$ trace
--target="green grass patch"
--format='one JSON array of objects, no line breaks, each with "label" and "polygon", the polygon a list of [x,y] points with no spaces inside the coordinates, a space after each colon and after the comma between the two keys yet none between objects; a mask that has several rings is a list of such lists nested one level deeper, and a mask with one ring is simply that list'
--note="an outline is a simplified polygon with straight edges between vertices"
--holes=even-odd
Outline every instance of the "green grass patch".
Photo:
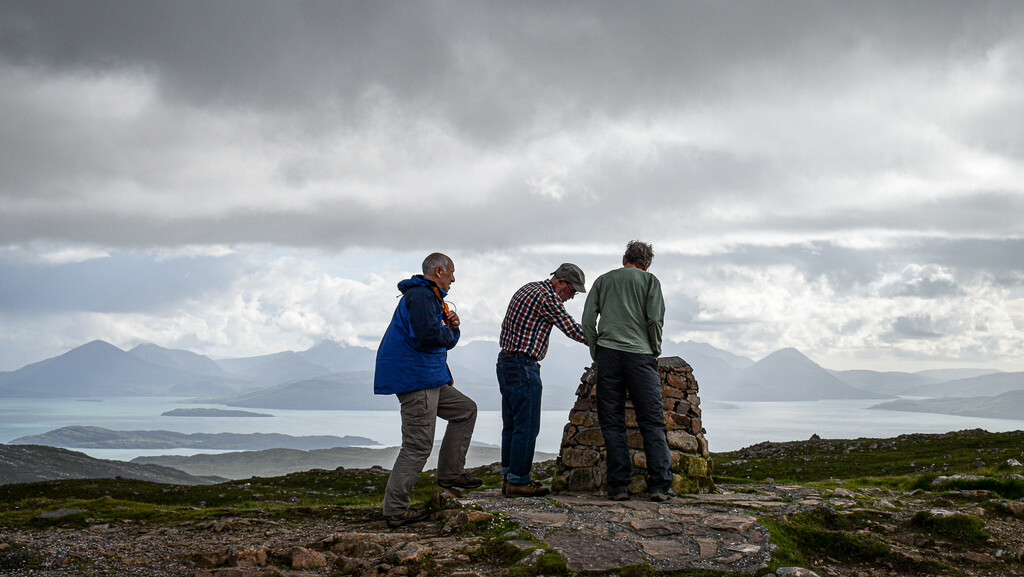
[{"label": "green grass patch", "polygon": [[[0,485],[0,525],[43,525],[80,523],[86,518],[108,521],[128,520],[167,523],[182,522],[224,515],[272,517],[306,516],[310,514],[329,515],[340,508],[381,506],[389,472],[376,468],[293,473],[285,476],[231,481],[214,485],[171,485],[128,479],[82,479]],[[410,497],[412,501],[426,503],[438,492],[433,470],[421,476]],[[52,519],[39,519],[41,513],[58,509],[83,509],[88,513]],[[498,476],[492,483],[501,481]]]},{"label": "green grass patch", "polygon": [[4,572],[18,570],[33,570],[42,568],[42,557],[35,551],[18,544],[7,543],[5,548],[0,549],[0,572]]},{"label": "green grass patch", "polygon": [[521,550],[509,542],[511,539],[503,538],[495,538],[484,542],[479,549],[473,552],[470,556],[474,561],[503,566],[512,565],[526,556],[529,553]]},{"label": "green grass patch", "polygon": [[534,565],[515,565],[508,568],[508,577],[530,577],[539,575],[548,576],[562,576],[569,575],[566,560],[560,555],[552,551],[546,551],[537,557]]},{"label": "green grass patch", "polygon": [[747,484],[763,484],[763,480],[753,480],[749,478],[733,477],[717,475],[712,475],[712,481],[716,484],[732,484],[736,485]]},{"label": "green grass patch", "polygon": [[986,543],[991,536],[985,529],[985,524],[983,520],[975,516],[962,514],[955,514],[947,516],[939,516],[926,511],[918,511],[910,521],[910,526],[927,533],[934,537],[946,538],[967,545],[980,545]]},{"label": "green grass patch", "polygon": [[538,557],[536,564],[536,569],[538,573],[545,575],[568,575],[567,563],[566,559],[562,556],[554,552],[549,552],[544,553]]},{"label": "green grass patch", "polygon": [[[379,507],[382,503],[389,472],[379,467],[370,469],[318,470],[294,473],[277,477],[256,477],[210,485],[171,485],[128,479],[81,479],[0,485],[0,526],[27,525],[73,525],[87,518],[105,521],[128,520],[167,523],[184,522],[225,515],[290,518],[314,514],[328,516],[342,508]],[[441,489],[436,485],[434,470],[423,473],[410,495],[412,502],[427,503]],[[53,519],[41,519],[38,514],[58,509],[84,509],[88,513]],[[501,477],[490,472],[490,466],[470,470],[494,487]]]},{"label": "green grass patch", "polygon": [[935,492],[962,491],[989,491],[998,495],[1003,498],[1013,500],[1024,498],[1024,480],[1008,478],[990,477],[979,479],[953,479],[938,485],[934,483],[934,476],[927,482],[928,490]]},{"label": "green grass patch", "polygon": [[770,532],[771,541],[777,548],[771,557],[770,568],[775,569],[788,566],[801,566],[805,564],[801,543],[795,537],[792,531],[788,530],[790,523],[773,517],[769,517],[757,520]]},{"label": "green grass patch", "polygon": [[[481,528],[474,532],[481,536],[500,537],[508,535],[519,528],[519,523],[510,519],[503,513],[493,513],[494,517],[485,524],[471,525],[471,528],[476,527]],[[527,532],[523,535],[529,535]]]},{"label": "green grass patch", "polygon": [[771,567],[776,568],[784,566],[805,566],[817,559],[830,559],[854,565],[886,565],[910,573],[923,572],[930,573],[940,571],[941,567],[933,562],[916,562],[906,557],[895,554],[891,548],[873,533],[854,531],[869,524],[870,514],[858,514],[838,515],[823,509],[817,509],[781,518],[768,518],[759,520],[770,530],[772,541],[778,548],[772,555]]},{"label": "green grass patch", "polygon": [[779,482],[795,482],[804,483],[834,479],[907,477],[931,473],[936,475],[959,473],[990,474],[998,472],[1001,465],[1010,458],[1020,458],[1024,444],[1024,431],[991,433],[980,429],[939,434],[909,434],[893,438],[823,439],[779,443],[765,442],[736,451],[713,454],[716,472],[715,480],[762,481],[770,477]]}]

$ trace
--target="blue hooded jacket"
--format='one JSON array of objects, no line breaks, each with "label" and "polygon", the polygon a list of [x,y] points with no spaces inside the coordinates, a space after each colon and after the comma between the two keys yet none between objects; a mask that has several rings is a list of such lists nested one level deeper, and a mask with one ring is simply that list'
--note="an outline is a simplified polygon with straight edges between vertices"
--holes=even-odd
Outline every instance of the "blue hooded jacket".
[{"label": "blue hooded jacket", "polygon": [[453,378],[447,364],[447,351],[456,345],[461,333],[449,327],[444,321],[442,302],[432,288],[437,288],[442,299],[447,294],[432,281],[419,274],[399,283],[398,288],[403,294],[377,351],[373,390],[377,394],[397,394],[439,387],[453,383]]}]

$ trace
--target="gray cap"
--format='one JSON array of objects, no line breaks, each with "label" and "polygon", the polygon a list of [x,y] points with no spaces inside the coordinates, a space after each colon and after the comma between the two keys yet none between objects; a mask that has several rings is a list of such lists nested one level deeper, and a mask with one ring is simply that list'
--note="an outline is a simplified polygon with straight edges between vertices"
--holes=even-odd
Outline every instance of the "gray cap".
[{"label": "gray cap", "polygon": [[556,277],[571,284],[576,291],[580,293],[586,293],[584,272],[577,265],[570,263],[563,263],[551,274]]}]

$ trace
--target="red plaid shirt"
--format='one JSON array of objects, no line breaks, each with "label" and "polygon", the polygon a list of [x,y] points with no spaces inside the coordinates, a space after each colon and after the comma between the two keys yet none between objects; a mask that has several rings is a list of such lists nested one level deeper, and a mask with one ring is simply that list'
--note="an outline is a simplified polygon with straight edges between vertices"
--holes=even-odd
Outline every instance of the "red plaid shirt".
[{"label": "red plaid shirt", "polygon": [[552,325],[557,325],[561,331],[574,340],[583,343],[587,343],[581,325],[569,315],[550,280],[527,283],[515,293],[510,302],[502,325],[499,344],[503,351],[521,352],[540,360],[546,357]]}]

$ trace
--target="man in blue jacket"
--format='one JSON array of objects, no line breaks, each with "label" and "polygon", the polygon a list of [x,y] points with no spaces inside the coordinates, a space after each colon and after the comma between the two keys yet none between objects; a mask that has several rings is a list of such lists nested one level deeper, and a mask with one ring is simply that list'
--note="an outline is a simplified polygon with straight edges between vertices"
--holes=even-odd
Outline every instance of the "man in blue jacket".
[{"label": "man in blue jacket", "polygon": [[482,480],[469,475],[464,468],[477,414],[476,403],[453,386],[453,378],[447,364],[447,351],[456,345],[460,336],[458,316],[443,300],[455,279],[454,262],[444,254],[434,252],[423,261],[421,274],[400,282],[397,287],[403,294],[377,352],[374,385],[375,394],[396,394],[401,404],[402,446],[389,478],[384,497],[383,511],[388,527],[397,527],[429,517],[430,510],[409,508],[409,495],[420,476],[433,447],[436,420],[439,416],[449,422],[440,448],[437,469],[437,483],[444,488],[474,488],[482,485]]}]

